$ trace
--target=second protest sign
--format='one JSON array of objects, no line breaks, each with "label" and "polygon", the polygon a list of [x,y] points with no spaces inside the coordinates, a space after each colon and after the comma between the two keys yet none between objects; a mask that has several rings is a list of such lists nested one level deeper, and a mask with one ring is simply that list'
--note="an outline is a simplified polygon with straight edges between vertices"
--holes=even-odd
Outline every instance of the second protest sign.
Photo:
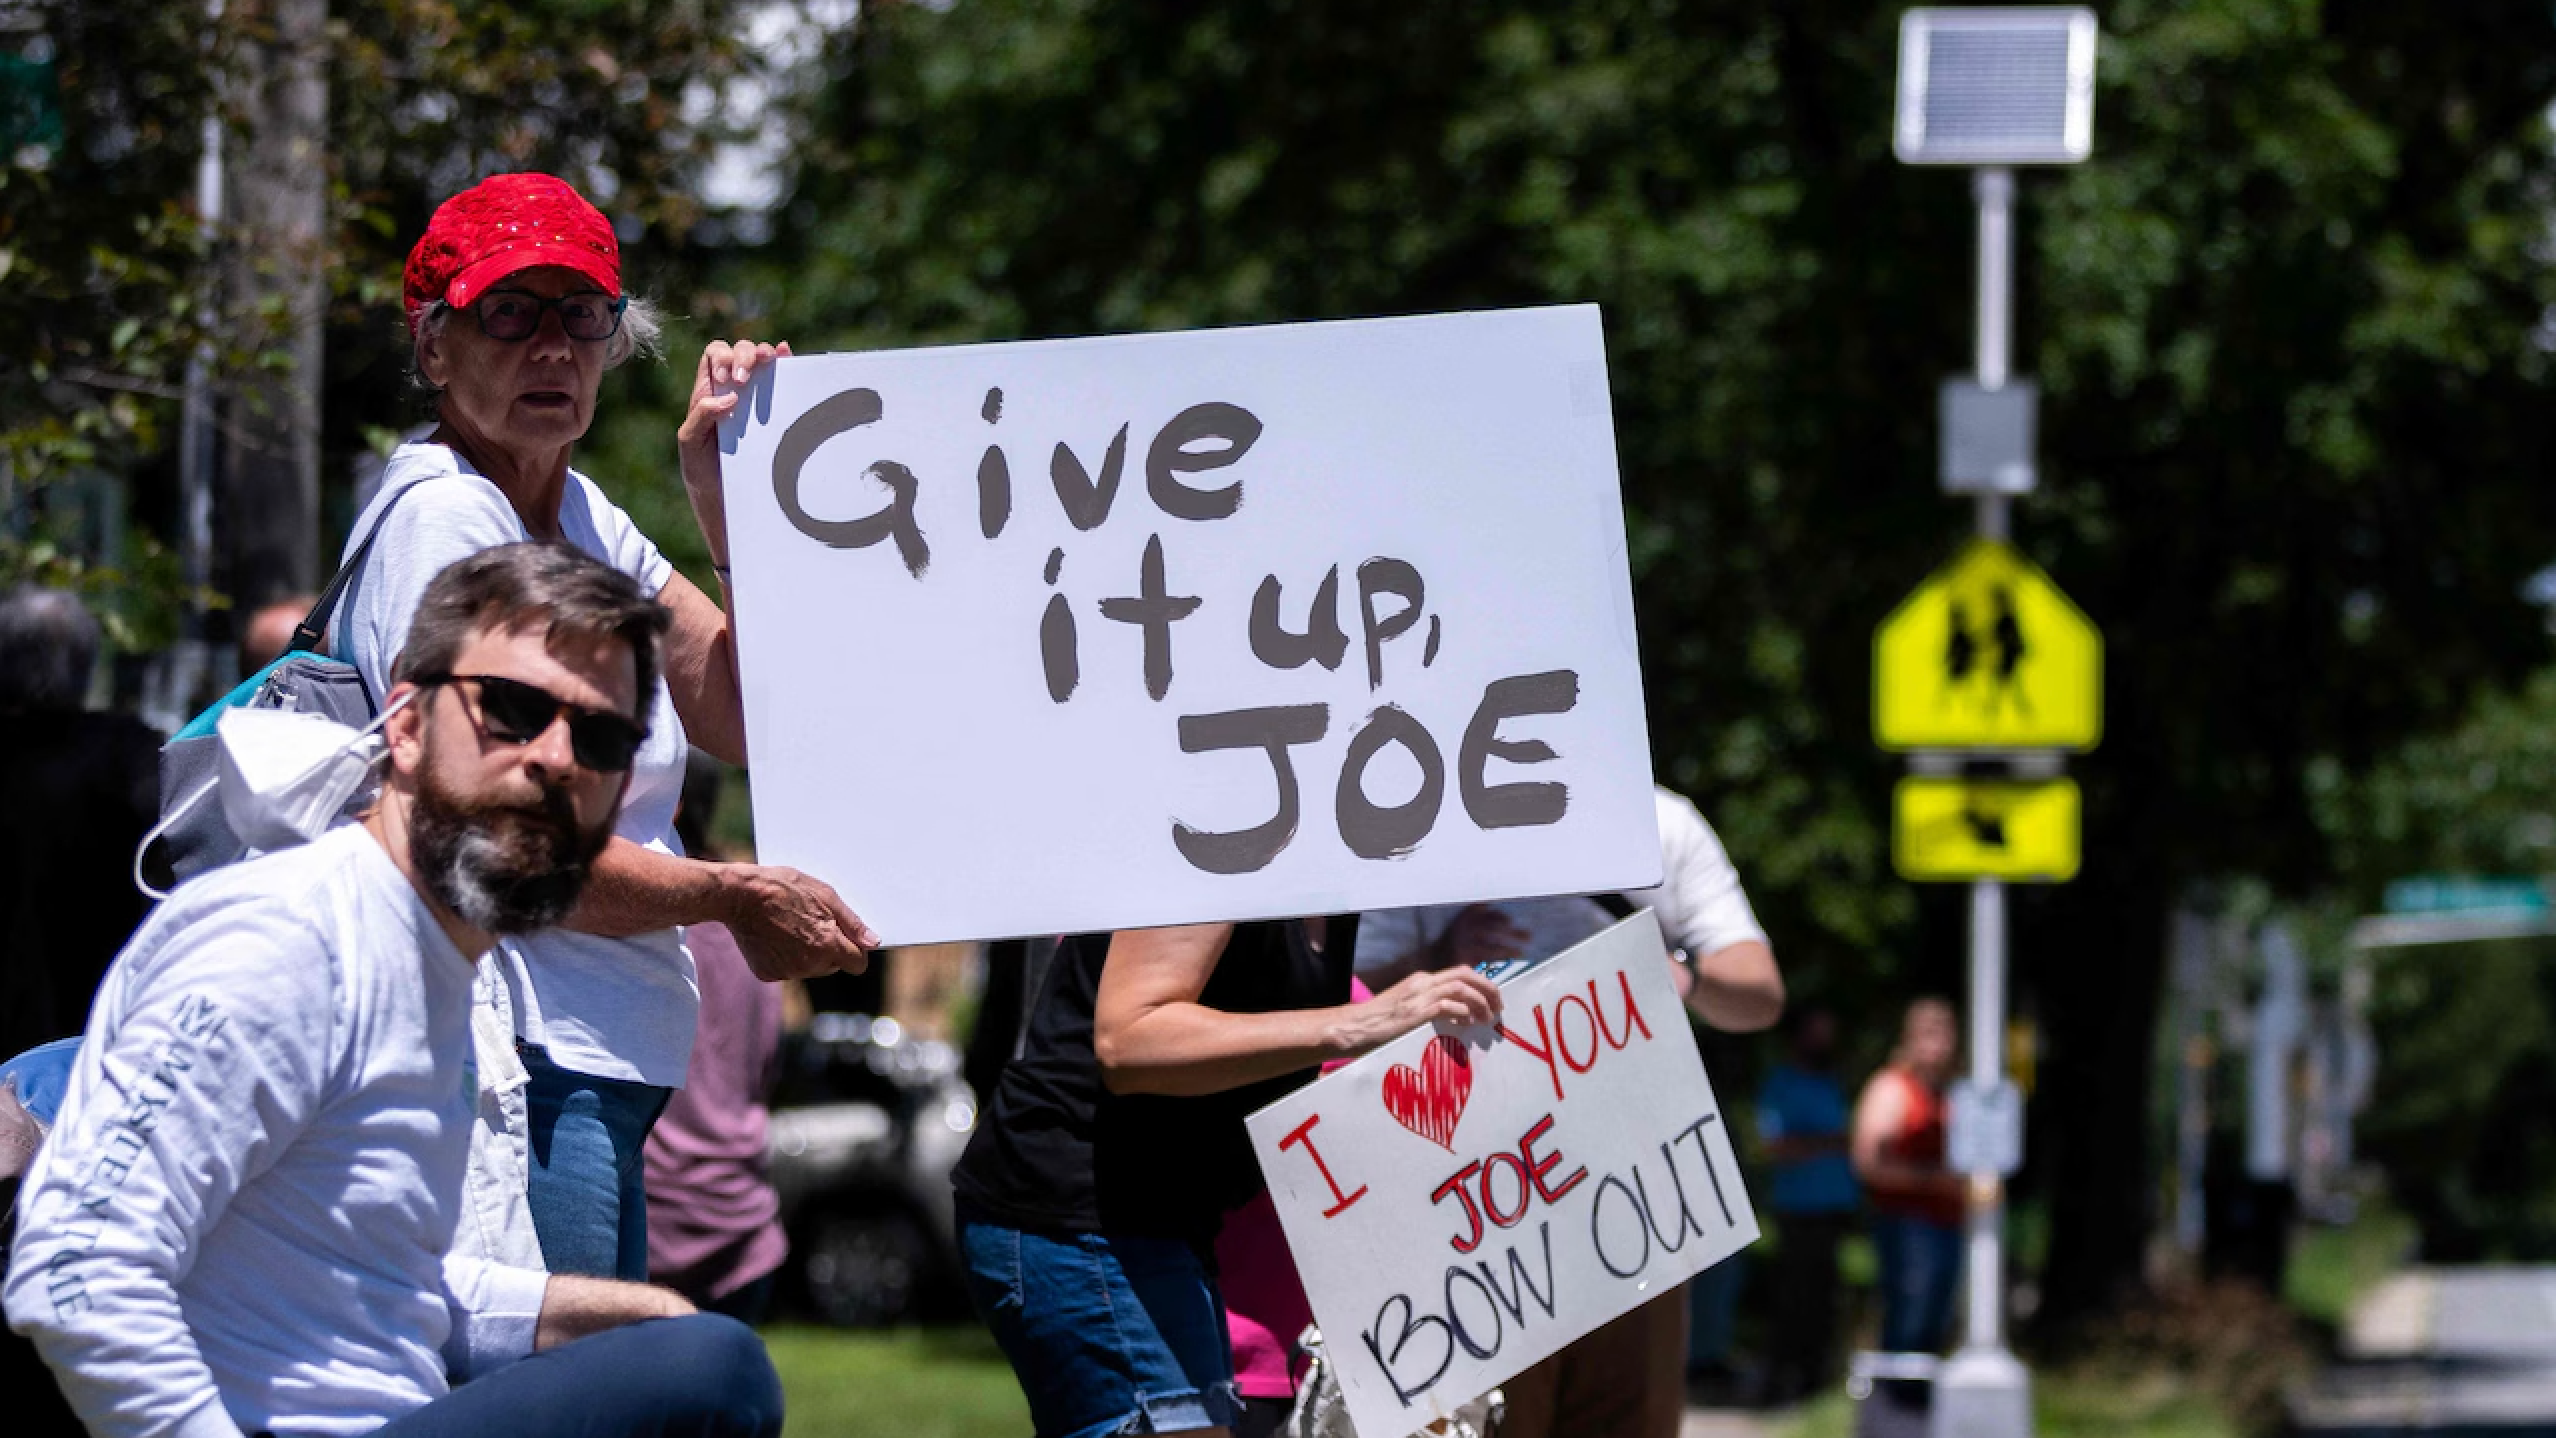
[{"label": "second protest sign", "polygon": [[1656,919],[1646,910],[1503,985],[1502,1020],[1483,1031],[1417,1031],[1252,1115],[1249,1130],[1358,1433],[1383,1438],[1414,1432],[1615,1317],[1656,1298],[1755,1240],[1759,1232],[1725,1125],[1672,986]]}]

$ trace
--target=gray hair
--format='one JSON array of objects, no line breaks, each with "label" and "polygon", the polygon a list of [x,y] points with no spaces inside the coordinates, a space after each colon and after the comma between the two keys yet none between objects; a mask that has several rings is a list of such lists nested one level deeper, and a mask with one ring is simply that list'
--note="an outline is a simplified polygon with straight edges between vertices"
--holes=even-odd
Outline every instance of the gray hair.
[{"label": "gray hair", "polygon": [[101,627],[77,597],[63,590],[21,585],[0,599],[0,713],[68,712],[82,709],[101,643]]},{"label": "gray hair", "polygon": [[648,597],[635,579],[563,543],[525,541],[485,549],[447,566],[432,579],[421,596],[403,650],[393,664],[393,682],[443,680],[472,636],[539,620],[548,639],[617,637],[629,646],[633,657],[638,709],[632,717],[644,726],[650,718],[660,669],[660,640],[671,625],[671,612]]},{"label": "gray hair", "polygon": [[[634,358],[654,360],[664,356],[664,321],[661,309],[649,298],[632,295],[627,297],[619,328],[605,343],[604,368],[614,369]],[[430,302],[418,315],[411,341],[409,376],[412,386],[432,397],[442,391],[425,376],[421,359],[423,343],[431,335],[439,335],[456,311],[448,302],[440,299]]]}]

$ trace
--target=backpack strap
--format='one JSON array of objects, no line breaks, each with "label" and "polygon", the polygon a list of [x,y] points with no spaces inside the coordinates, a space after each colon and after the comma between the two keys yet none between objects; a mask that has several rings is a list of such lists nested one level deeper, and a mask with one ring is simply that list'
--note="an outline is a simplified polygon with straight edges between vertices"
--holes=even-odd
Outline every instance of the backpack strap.
[{"label": "backpack strap", "polygon": [[342,564],[318,598],[313,608],[294,631],[286,648],[287,653],[302,652],[317,653],[343,593],[369,556],[383,526],[398,502],[418,481],[412,481],[391,492],[358,549]]}]

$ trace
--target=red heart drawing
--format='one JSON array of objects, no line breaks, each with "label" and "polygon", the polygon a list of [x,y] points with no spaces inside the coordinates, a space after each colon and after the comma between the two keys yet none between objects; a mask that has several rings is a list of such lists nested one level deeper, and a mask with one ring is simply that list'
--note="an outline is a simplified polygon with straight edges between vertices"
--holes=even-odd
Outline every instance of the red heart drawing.
[{"label": "red heart drawing", "polygon": [[1452,1035],[1438,1035],[1425,1048],[1419,1069],[1397,1063],[1388,1070],[1382,1085],[1383,1104],[1394,1120],[1414,1133],[1453,1152],[1452,1139],[1474,1082],[1469,1054],[1463,1042]]}]

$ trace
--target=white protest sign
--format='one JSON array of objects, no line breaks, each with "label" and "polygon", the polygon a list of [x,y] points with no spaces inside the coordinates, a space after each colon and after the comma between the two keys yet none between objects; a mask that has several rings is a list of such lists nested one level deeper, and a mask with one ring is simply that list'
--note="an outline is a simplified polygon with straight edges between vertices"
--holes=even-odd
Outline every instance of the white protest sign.
[{"label": "white protest sign", "polygon": [[1596,307],[1580,307],[791,358],[768,367],[723,435],[725,487],[759,856],[829,879],[891,944],[985,938],[1649,886],[1660,869],[1603,348]]},{"label": "white protest sign", "polygon": [[1671,984],[1657,921],[1647,909],[1502,985],[1503,1017],[1492,1030],[1417,1031],[1251,1115],[1248,1128],[1358,1433],[1371,1438],[1404,1436],[1751,1243],[1759,1234],[1727,1130]]}]

